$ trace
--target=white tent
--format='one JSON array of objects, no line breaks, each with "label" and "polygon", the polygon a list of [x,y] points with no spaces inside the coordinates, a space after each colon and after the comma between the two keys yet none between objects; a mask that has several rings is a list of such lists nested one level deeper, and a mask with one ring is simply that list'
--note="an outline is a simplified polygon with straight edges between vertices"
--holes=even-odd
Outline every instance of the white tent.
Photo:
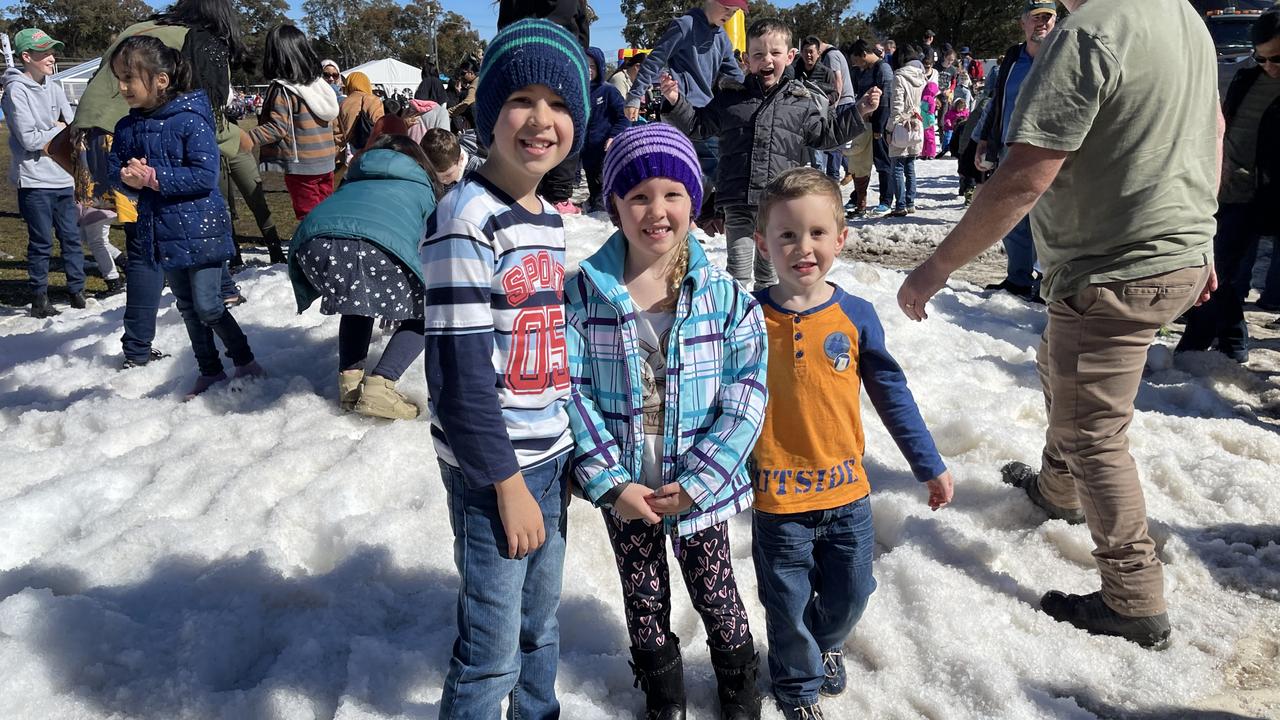
[{"label": "white tent", "polygon": [[381,86],[383,90],[389,93],[406,89],[413,92],[421,82],[421,69],[392,58],[385,58],[368,62],[355,67],[345,69],[343,73],[344,77],[353,72],[363,72],[369,79],[374,88]]},{"label": "white tent", "polygon": [[95,58],[59,72],[53,75],[52,79],[60,83],[67,97],[70,104],[74,107],[78,104],[78,100],[90,80],[97,70],[101,62],[101,58]]}]

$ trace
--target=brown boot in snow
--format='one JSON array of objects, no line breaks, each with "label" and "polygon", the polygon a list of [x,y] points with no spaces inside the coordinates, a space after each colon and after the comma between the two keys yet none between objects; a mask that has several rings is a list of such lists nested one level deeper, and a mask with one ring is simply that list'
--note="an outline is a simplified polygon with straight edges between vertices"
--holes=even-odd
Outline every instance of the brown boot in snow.
[{"label": "brown boot in snow", "polygon": [[389,419],[415,419],[421,410],[395,389],[395,383],[388,379],[374,375],[367,375],[360,385],[360,396],[354,408],[357,413],[368,416]]},{"label": "brown boot in snow", "polygon": [[361,383],[364,377],[364,372],[360,369],[339,372],[339,397],[341,410],[348,412],[352,411],[360,397]]}]

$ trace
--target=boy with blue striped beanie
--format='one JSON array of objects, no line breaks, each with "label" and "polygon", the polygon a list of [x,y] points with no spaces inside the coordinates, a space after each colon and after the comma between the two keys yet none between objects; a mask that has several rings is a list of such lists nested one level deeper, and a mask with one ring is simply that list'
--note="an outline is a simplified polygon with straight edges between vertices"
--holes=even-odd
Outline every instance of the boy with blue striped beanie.
[{"label": "boy with blue striped beanie", "polygon": [[425,290],[425,353],[433,440],[448,498],[459,575],[458,632],[440,706],[441,719],[499,718],[503,700],[509,697],[513,713],[526,718],[558,718],[555,684],[560,641],[556,616],[561,590],[571,437],[565,408],[570,391],[563,302],[565,239],[561,216],[535,192],[541,177],[579,147],[585,132],[588,93],[587,60],[576,39],[558,25],[531,18],[503,28],[488,46],[479,77],[475,108],[478,137],[490,150],[485,163],[445,195],[427,225],[421,252]]}]

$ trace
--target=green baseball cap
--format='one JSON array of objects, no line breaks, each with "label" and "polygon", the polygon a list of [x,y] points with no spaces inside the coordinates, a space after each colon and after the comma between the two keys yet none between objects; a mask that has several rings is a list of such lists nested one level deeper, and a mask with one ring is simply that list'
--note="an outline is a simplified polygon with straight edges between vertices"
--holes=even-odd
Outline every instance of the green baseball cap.
[{"label": "green baseball cap", "polygon": [[1057,15],[1057,2],[1054,0],[1028,0],[1025,5],[1023,14],[1027,15],[1047,13]]},{"label": "green baseball cap", "polygon": [[20,31],[16,34],[13,45],[15,54],[20,55],[24,52],[35,51],[39,52],[54,51],[61,51],[65,45],[61,42],[56,40],[39,28],[28,28]]}]

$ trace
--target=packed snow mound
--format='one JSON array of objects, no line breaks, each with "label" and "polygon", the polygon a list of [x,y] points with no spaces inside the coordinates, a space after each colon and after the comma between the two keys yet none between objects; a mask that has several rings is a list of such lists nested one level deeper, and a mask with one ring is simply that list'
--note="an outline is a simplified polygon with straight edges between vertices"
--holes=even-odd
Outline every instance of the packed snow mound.
[{"label": "packed snow mound", "polygon": [[[337,319],[312,311],[296,316],[286,273],[278,266],[238,276],[249,302],[235,310],[268,377],[226,384],[189,403],[181,395],[197,373],[180,318],[170,302],[160,314],[157,344],[174,358],[119,372],[122,295],[44,321],[13,315],[0,320],[0,709],[3,718],[340,718],[435,718],[454,633],[455,575],[444,493],[425,420],[389,423],[341,413],[335,400]],[[1043,441],[1044,411],[1033,360],[1043,311],[1006,296],[988,297],[958,282],[938,296],[925,323],[909,323],[895,307],[901,272],[841,260],[832,279],[876,305],[888,338],[957,483],[955,504],[935,514],[868,402],[864,403],[877,549],[877,591],[844,653],[852,681],[843,697],[823,701],[828,718],[1001,718],[1186,717],[1201,699],[1229,690],[1239,647],[1280,633],[1280,485],[1274,479],[1280,441],[1273,429],[1239,418],[1209,380],[1176,363],[1160,365],[1143,384],[1130,437],[1146,490],[1152,529],[1165,563],[1174,632],[1172,648],[1160,654],[1057,624],[1036,609],[1039,595],[1051,588],[1084,593],[1097,588],[1088,529],[1046,519],[1025,497],[1000,484],[998,466],[1015,459],[1035,464]],[[643,709],[642,695],[632,687],[618,578],[598,510],[573,501],[560,618],[563,638],[559,685],[565,719],[630,718]],[[701,625],[676,575],[673,626],[684,642],[692,718],[716,718],[714,682]],[[750,522],[741,516],[731,523],[736,571],[761,653],[768,647],[750,554]],[[611,232],[601,217],[568,218],[570,259],[587,257]],[[427,399],[420,359],[400,385],[417,402]],[[713,262],[724,262],[723,238],[705,238]]]}]

